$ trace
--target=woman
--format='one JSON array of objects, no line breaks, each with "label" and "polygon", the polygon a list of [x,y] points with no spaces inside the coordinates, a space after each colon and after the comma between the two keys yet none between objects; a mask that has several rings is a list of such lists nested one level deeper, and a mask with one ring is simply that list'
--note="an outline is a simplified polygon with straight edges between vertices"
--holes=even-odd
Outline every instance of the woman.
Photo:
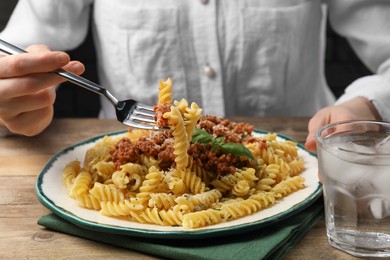
[{"label": "woman", "polygon": [[[389,97],[387,78],[390,53],[389,34],[386,24],[386,15],[390,10],[390,3],[384,1],[366,0],[289,0],[236,0],[228,1],[214,0],[186,1],[174,0],[161,2],[156,0],[142,1],[67,0],[46,0],[42,1],[20,0],[5,30],[1,33],[0,37],[25,48],[32,53],[0,58],[0,122],[13,132],[28,135],[34,135],[40,132],[51,122],[55,97],[54,86],[63,80],[46,72],[62,67],[80,75],[84,69],[81,63],[72,60],[65,54],[57,51],[72,49],[79,45],[86,35],[91,7],[93,15],[92,25],[97,53],[99,78],[102,85],[120,99],[132,98],[148,104],[156,104],[158,80],[172,76],[174,83],[174,93],[176,100],[183,97],[200,105],[206,114],[222,116],[245,115],[249,116],[274,115],[314,116],[309,124],[308,149],[315,149],[313,134],[321,125],[343,119],[361,118],[390,120],[390,112],[384,101]],[[323,71],[324,25],[327,9],[332,24],[336,31],[348,38],[359,55],[376,74],[353,83],[337,103],[326,83]],[[114,111],[109,103],[102,100],[100,117],[114,117]]]}]

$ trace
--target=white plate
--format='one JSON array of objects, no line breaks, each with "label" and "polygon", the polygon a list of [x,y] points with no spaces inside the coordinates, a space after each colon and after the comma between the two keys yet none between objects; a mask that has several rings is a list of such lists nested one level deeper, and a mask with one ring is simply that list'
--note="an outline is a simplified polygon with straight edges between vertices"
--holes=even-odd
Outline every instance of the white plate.
[{"label": "white plate", "polygon": [[[241,233],[268,225],[279,221],[297,213],[313,203],[322,193],[322,186],[318,179],[318,172],[317,159],[315,155],[305,150],[303,146],[299,144],[299,156],[303,157],[306,169],[301,175],[305,180],[305,188],[291,194],[273,206],[249,216],[239,219],[214,225],[196,229],[189,229],[181,227],[162,226],[147,224],[143,224],[122,220],[101,215],[98,211],[85,209],[77,205],[77,201],[69,197],[65,187],[62,183],[62,172],[66,164],[75,159],[83,161],[86,151],[105,135],[101,135],[84,141],[69,147],[59,152],[52,157],[43,168],[37,179],[36,186],[36,191],[38,198],[42,204],[59,216],[75,224],[85,228],[100,231],[125,235],[159,238],[170,238],[175,239],[179,238],[190,239],[221,236],[224,235]],[[278,135],[279,140],[293,140],[290,138],[282,135]],[[262,135],[266,133],[265,131],[255,130],[254,135]],[[116,132],[108,135],[114,135],[123,134],[123,132]]]}]

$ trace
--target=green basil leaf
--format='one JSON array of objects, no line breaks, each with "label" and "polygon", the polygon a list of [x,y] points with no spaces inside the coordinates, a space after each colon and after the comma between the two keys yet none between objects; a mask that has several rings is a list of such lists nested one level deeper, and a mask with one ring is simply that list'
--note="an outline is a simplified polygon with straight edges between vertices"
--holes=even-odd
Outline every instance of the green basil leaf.
[{"label": "green basil leaf", "polygon": [[244,146],[240,144],[231,142],[230,143],[226,143],[221,145],[221,151],[224,153],[230,153],[234,155],[235,156],[244,156],[254,161],[256,161],[255,160],[251,152]]},{"label": "green basil leaf", "polygon": [[224,137],[218,137],[214,139],[212,137],[206,130],[202,129],[195,128],[192,140],[193,143],[212,143],[212,150],[216,150],[220,149],[222,153],[230,153],[234,155],[235,156],[244,156],[255,162],[257,162],[256,161],[250,151],[244,146],[240,144],[231,142],[227,143],[222,143],[227,139]]},{"label": "green basil leaf", "polygon": [[213,141],[212,137],[206,130],[202,129],[195,128],[194,133],[192,137],[192,142],[195,143],[209,143]]},{"label": "green basil leaf", "polygon": [[213,146],[221,146],[225,140],[227,138],[223,137],[218,137],[214,139],[213,140]]}]

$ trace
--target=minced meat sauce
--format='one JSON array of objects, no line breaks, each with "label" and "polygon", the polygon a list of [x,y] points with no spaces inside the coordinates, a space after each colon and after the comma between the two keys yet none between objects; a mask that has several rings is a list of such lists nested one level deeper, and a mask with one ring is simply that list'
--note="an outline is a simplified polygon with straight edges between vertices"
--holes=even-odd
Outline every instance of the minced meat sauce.
[{"label": "minced meat sauce", "polygon": [[[161,131],[152,131],[150,136],[141,138],[134,146],[129,139],[123,138],[116,144],[115,149],[111,155],[117,169],[123,164],[130,162],[135,163],[139,163],[141,154],[160,160],[159,168],[166,170],[175,166],[173,150],[173,137],[170,130],[165,130]],[[229,153],[223,153],[216,149],[211,149],[211,144],[195,143],[191,143],[188,153],[193,159],[194,163],[199,165],[206,170],[214,172],[221,176],[228,174],[233,174],[237,168],[248,167],[252,164],[247,157],[237,157]],[[213,138],[220,137],[226,137],[225,142],[244,143],[249,143],[256,140],[251,136],[254,126],[246,123],[237,123],[214,116],[203,116],[197,124],[197,128],[206,130]],[[166,111],[166,107],[160,110],[162,119],[162,111]],[[167,122],[161,121],[162,125]]]},{"label": "minced meat sauce", "polygon": [[163,117],[164,113],[168,112],[170,111],[170,107],[171,105],[169,103],[165,103],[157,106],[154,106],[156,123],[159,128],[169,128],[168,120]]}]

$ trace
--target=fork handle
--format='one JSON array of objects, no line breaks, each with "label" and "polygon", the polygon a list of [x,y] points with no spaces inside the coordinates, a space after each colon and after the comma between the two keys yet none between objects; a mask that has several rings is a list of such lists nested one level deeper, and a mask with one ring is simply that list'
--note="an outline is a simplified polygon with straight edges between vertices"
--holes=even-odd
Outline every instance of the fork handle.
[{"label": "fork handle", "polygon": [[62,69],[58,69],[58,70],[52,72],[68,80],[69,81],[86,89],[101,95],[108,99],[114,106],[117,106],[119,102],[109,91],[95,83],[85,78],[78,75]]},{"label": "fork handle", "polygon": [[[63,69],[59,69],[52,72],[60,76],[77,85],[87,89],[98,94],[102,95],[108,99],[114,106],[118,106],[118,100],[108,91],[97,84],[78,75],[70,72]],[[0,50],[7,54],[12,55],[24,53],[28,53],[26,51],[20,48],[5,41],[0,39]]]}]

